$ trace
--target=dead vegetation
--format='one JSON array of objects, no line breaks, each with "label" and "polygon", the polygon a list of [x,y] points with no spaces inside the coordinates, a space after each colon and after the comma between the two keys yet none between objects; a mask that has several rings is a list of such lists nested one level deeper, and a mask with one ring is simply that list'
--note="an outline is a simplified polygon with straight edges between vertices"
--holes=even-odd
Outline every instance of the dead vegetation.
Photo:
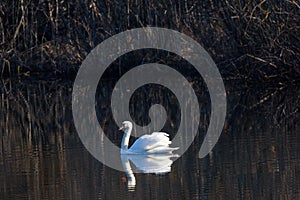
[{"label": "dead vegetation", "polygon": [[0,4],[0,76],[14,76],[30,72],[34,73],[38,72],[42,73],[67,74],[76,72],[82,61],[92,48],[107,38],[119,32],[134,28],[148,26],[155,26],[175,29],[192,37],[200,43],[210,54],[217,64],[224,78],[231,79],[241,79],[249,81],[292,82],[299,81],[300,69],[299,35],[300,31],[300,6],[298,1],[292,0],[268,0],[252,1],[248,0],[220,1],[213,0],[197,1],[179,0],[181,1],[163,0],[138,1],[130,0],[124,1],[110,0],[106,1],[92,0],[3,0]]}]

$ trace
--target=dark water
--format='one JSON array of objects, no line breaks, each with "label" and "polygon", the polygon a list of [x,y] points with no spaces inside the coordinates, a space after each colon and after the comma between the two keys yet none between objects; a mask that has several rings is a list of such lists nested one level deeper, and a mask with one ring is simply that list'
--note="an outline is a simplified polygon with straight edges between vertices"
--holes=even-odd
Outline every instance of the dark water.
[{"label": "dark water", "polygon": [[[105,166],[95,159],[85,148],[80,140],[73,124],[71,106],[73,81],[51,80],[35,80],[2,80],[0,90],[0,130],[0,199],[292,199],[300,199],[300,179],[299,90],[296,86],[257,88],[250,89],[236,86],[226,82],[226,88],[228,96],[228,111],[224,129],[217,144],[209,155],[202,159],[198,159],[198,153],[201,143],[201,136],[192,145],[186,153],[172,164],[170,172],[161,174],[147,173],[138,173],[134,174],[136,184],[132,187],[128,186],[129,179],[124,172],[117,171]],[[208,123],[209,105],[202,110],[203,131]],[[110,133],[110,139],[117,144],[122,140],[118,133]],[[109,129],[115,130],[116,126],[107,119],[101,122]],[[132,167],[134,162],[128,162]],[[104,107],[108,102],[103,102]],[[207,97],[204,91],[202,95]]]}]

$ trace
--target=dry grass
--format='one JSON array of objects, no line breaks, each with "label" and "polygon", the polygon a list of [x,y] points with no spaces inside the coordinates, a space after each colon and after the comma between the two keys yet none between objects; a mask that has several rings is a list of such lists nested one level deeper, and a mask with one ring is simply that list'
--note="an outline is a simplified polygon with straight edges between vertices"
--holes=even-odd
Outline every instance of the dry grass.
[{"label": "dry grass", "polygon": [[111,0],[107,1],[91,0],[76,0],[72,1],[58,0],[3,0],[0,4],[0,76],[23,74],[28,71],[35,72],[42,72],[63,74],[75,72],[86,55],[99,43],[112,35],[128,29],[147,26],[156,26],[174,29],[184,33],[196,39],[211,55],[216,62],[223,76],[229,79],[242,78],[250,81],[264,80],[275,81],[296,81],[300,74],[300,55],[299,48],[300,18],[299,14],[300,9],[299,2],[295,0],[272,0],[252,1],[248,0],[220,1],[213,0],[197,1],[179,0],[181,1],[163,0],[137,1],[131,0],[123,1]]}]

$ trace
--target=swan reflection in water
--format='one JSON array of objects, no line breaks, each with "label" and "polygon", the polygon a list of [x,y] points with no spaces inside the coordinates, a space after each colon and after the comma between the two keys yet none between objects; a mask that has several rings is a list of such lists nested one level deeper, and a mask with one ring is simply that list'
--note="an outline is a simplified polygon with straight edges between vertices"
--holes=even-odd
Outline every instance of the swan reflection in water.
[{"label": "swan reflection in water", "polygon": [[129,191],[134,191],[135,189],[136,184],[136,180],[134,175],[132,165],[131,167],[130,161],[135,166],[137,170],[134,171],[145,173],[164,174],[171,171],[171,166],[173,162],[171,158],[178,157],[178,155],[176,154],[158,154],[140,155],[136,155],[122,154],[121,157],[123,167],[126,174],[127,180],[127,186]]}]

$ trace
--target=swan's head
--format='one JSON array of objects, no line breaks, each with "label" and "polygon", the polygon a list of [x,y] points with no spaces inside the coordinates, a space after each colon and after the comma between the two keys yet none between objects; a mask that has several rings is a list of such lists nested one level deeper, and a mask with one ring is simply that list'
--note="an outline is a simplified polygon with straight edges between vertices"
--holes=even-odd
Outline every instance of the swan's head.
[{"label": "swan's head", "polygon": [[119,129],[120,131],[124,131],[130,129],[131,128],[132,130],[132,123],[129,121],[124,121]]}]

